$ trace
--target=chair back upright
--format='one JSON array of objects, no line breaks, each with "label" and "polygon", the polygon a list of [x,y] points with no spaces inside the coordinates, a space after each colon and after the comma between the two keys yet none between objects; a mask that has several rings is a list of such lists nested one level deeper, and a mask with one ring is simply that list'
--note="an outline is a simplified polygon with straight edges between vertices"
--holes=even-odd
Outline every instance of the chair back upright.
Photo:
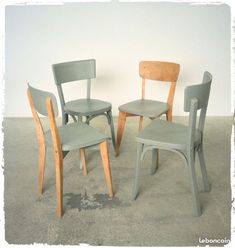
[{"label": "chair back upright", "polygon": [[[197,128],[201,133],[201,134],[203,138],[203,135],[205,120],[207,109],[209,97],[211,84],[212,80],[212,76],[209,72],[205,71],[203,77],[202,83],[201,84],[193,85],[186,87],[184,94],[184,110],[185,112],[189,112],[189,132],[188,141],[191,148],[194,144],[194,142],[195,132]],[[198,127],[197,124],[197,111],[200,110],[200,114],[198,123]]]},{"label": "chair back upright", "polygon": [[30,105],[33,116],[33,117],[37,132],[38,140],[39,143],[45,143],[44,130],[38,114],[39,113],[44,116],[47,116],[49,119],[52,138],[54,148],[58,153],[62,155],[61,150],[61,144],[59,135],[58,130],[55,119],[55,116],[58,116],[58,108],[56,98],[54,94],[49,92],[40,90],[33,87],[29,84],[28,83],[28,88],[27,92]]},{"label": "chair back upright", "polygon": [[83,60],[75,61],[60,63],[52,65],[52,67],[54,78],[58,91],[62,107],[62,109],[65,104],[65,100],[62,88],[62,84],[65,83],[82,80],[87,80],[87,99],[90,99],[91,91],[91,79],[92,79],[96,77],[96,63],[95,59],[89,59],[87,60]]},{"label": "chair back upright", "polygon": [[178,79],[180,69],[180,65],[176,63],[169,62],[153,61],[141,61],[139,65],[139,74],[142,79],[142,99],[145,99],[145,85],[146,79],[160,81],[165,82],[169,82],[171,83],[170,88],[168,95],[167,102],[170,108],[170,111],[172,111],[173,102],[176,84],[176,83]]}]

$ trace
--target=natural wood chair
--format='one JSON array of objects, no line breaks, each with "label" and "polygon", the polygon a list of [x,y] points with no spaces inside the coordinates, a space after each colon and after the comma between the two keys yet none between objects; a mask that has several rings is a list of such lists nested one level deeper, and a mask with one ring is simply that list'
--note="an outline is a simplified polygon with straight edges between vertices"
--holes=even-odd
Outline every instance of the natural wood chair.
[{"label": "natural wood chair", "polygon": [[[116,145],[115,142],[115,134],[113,122],[112,111],[112,107],[111,103],[97,99],[91,98],[91,82],[96,76],[96,59],[89,59],[85,60],[81,60],[54,64],[52,66],[53,73],[59,96],[60,100],[61,107],[62,113],[62,119],[63,125],[67,124],[69,115],[76,121],[82,120],[83,115],[86,119],[87,125],[94,118],[98,116],[103,115],[107,118],[108,123],[110,127],[112,141],[114,149]],[[87,83],[87,93],[86,98],[78,99],[70,101],[65,101],[65,99],[62,86],[66,83],[76,81],[80,81],[84,79]]]},{"label": "natural wood chair", "polygon": [[[199,198],[195,169],[195,156],[198,154],[200,165],[204,186],[204,190],[208,192],[210,189],[205,163],[203,148],[204,127],[207,108],[212,78],[211,74],[206,71],[203,77],[202,84],[193,85],[186,87],[184,95],[184,111],[189,112],[189,120],[188,125],[173,123],[158,119],[153,121],[140,132],[136,138],[137,144],[137,158],[134,184],[132,196],[133,201],[137,198],[138,194],[139,182],[138,184],[141,163],[147,151],[152,151],[152,163],[151,174],[155,173],[158,167],[158,149],[168,150],[176,153],[181,156],[188,170],[191,187],[194,211],[195,215],[198,216],[202,214]],[[197,113],[200,112],[198,123],[197,122]]]},{"label": "natural wood chair", "polygon": [[[112,180],[107,143],[108,137],[100,132],[84,123],[74,123],[57,127],[55,118],[58,114],[57,102],[55,97],[52,93],[40,90],[28,85],[27,93],[36,128],[39,146],[39,165],[38,188],[40,195],[43,191],[43,183],[45,163],[46,146],[53,146],[54,150],[56,173],[56,183],[57,205],[57,214],[60,218],[63,214],[63,159],[70,150],[79,150],[83,168],[83,174],[87,176],[87,170],[85,154],[85,148],[90,147],[95,145],[99,145],[100,149],[109,196],[112,197],[113,195]],[[49,118],[50,130],[44,132],[38,113]]]},{"label": "natural wood chair", "polygon": [[[133,116],[140,116],[139,125],[139,130],[141,130],[143,126],[143,117],[147,117],[151,119],[154,119],[164,114],[166,114],[167,121],[172,121],[172,114],[173,102],[176,84],[178,77],[180,69],[180,65],[176,63],[167,62],[151,61],[141,61],[139,65],[139,74],[142,79],[142,98],[139,100],[132,101],[120,106],[119,107],[119,114],[117,135],[116,150],[116,156],[118,156],[125,125],[126,117]],[[169,91],[167,102],[162,102],[154,100],[145,99],[145,88],[146,80],[153,80],[165,82],[170,82],[171,84]]]}]

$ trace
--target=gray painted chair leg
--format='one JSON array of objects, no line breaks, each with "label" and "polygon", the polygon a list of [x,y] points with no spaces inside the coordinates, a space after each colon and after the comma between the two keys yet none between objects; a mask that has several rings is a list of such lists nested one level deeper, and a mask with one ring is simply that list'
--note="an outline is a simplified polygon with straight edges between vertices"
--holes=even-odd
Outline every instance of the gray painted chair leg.
[{"label": "gray painted chair leg", "polygon": [[135,175],[133,188],[132,195],[132,200],[135,200],[137,198],[139,185],[139,178],[141,162],[141,156],[143,149],[143,144],[141,143],[137,143],[137,157],[135,171]]},{"label": "gray painted chair leg", "polygon": [[153,148],[152,151],[152,163],[151,170],[151,174],[153,174],[157,171],[159,162],[159,149]]},{"label": "gray painted chair leg", "polygon": [[112,143],[115,151],[116,147],[115,134],[113,121],[112,112],[111,110],[107,112],[107,113],[109,117],[109,122],[111,133],[112,139]]},{"label": "gray painted chair leg", "polygon": [[204,191],[209,192],[210,190],[210,185],[208,179],[205,163],[203,150],[202,147],[198,150],[198,154],[200,166],[203,180],[204,186]]},{"label": "gray painted chair leg", "polygon": [[196,177],[194,163],[194,158],[193,154],[189,156],[188,161],[188,168],[190,181],[191,185],[191,189],[193,198],[193,203],[194,211],[196,216],[200,216],[202,214],[201,209],[199,198],[197,182]]},{"label": "gray painted chair leg", "polygon": [[68,122],[68,114],[64,113],[62,113],[62,125],[66,125]]}]

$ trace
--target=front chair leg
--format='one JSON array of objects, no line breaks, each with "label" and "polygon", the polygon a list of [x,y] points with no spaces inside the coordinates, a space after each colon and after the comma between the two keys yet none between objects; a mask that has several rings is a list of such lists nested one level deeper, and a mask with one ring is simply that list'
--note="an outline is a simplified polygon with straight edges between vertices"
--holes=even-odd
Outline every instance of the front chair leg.
[{"label": "front chair leg", "polygon": [[63,160],[62,156],[61,156],[57,153],[55,153],[56,169],[56,186],[57,204],[57,210],[56,208],[57,215],[58,217],[62,217],[63,213]]},{"label": "front chair leg", "polygon": [[141,143],[137,143],[137,157],[135,169],[135,175],[133,188],[132,195],[132,200],[135,200],[136,199],[138,195],[139,183],[139,178],[141,162],[141,156],[143,149],[143,144]]},{"label": "front chair leg", "polygon": [[124,129],[125,127],[126,117],[126,113],[124,112],[119,112],[118,125],[117,136],[116,151],[116,155],[117,157],[119,155],[119,151],[122,138]]},{"label": "front chair leg", "polygon": [[100,144],[100,151],[103,164],[104,171],[106,180],[106,183],[108,188],[108,192],[110,197],[113,197],[113,194],[112,179],[110,167],[109,155],[108,150],[107,141],[105,141]]}]

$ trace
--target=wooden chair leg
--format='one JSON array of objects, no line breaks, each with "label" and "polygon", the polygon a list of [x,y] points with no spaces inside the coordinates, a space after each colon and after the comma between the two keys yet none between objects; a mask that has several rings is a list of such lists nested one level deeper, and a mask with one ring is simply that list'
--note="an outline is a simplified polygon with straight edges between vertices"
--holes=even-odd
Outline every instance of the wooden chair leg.
[{"label": "wooden chair leg", "polygon": [[139,131],[141,131],[143,127],[143,116],[140,116],[139,125]]},{"label": "wooden chair leg", "polygon": [[45,142],[41,142],[39,145],[39,168],[38,185],[38,189],[40,194],[44,193],[43,192],[43,181],[44,177],[45,163],[46,149]]},{"label": "wooden chair leg", "polygon": [[57,203],[57,207],[56,212],[58,217],[62,217],[63,213],[63,158],[57,154],[55,152],[56,169],[56,187]]},{"label": "wooden chair leg", "polygon": [[113,197],[113,194],[112,179],[110,167],[109,155],[108,150],[107,141],[105,141],[100,144],[100,149],[101,157],[103,162],[103,166],[106,180],[106,183],[108,188],[108,192],[110,197]]},{"label": "wooden chair leg", "polygon": [[126,117],[126,113],[124,112],[119,112],[118,126],[117,135],[116,151],[116,156],[120,155],[119,154],[119,151],[122,138],[124,129],[125,127]]},{"label": "wooden chair leg", "polygon": [[80,150],[79,148],[80,158],[82,163],[83,175],[86,176],[87,174],[87,166],[86,159],[85,150],[86,149],[82,148]]},{"label": "wooden chair leg", "polygon": [[170,108],[166,114],[166,117],[167,121],[172,122],[172,109]]}]

